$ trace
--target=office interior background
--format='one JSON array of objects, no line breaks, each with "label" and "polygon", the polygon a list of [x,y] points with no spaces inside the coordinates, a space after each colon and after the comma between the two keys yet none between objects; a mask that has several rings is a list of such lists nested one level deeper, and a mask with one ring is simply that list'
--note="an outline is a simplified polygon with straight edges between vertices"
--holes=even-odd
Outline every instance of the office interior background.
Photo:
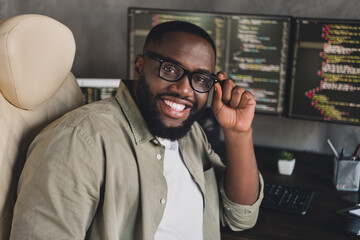
[{"label": "office interior background", "polygon": [[[227,13],[264,14],[300,17],[360,20],[360,3],[356,0],[223,0],[184,0],[180,1],[158,0],[141,1],[137,0],[64,0],[60,1],[52,0],[0,0],[0,20],[21,14],[42,14],[56,19],[70,28],[74,35],[77,47],[75,59],[72,71],[77,78],[117,78],[124,79],[127,75],[127,13],[128,7],[156,8]],[[283,149],[332,154],[325,139],[330,139],[338,150],[344,147],[351,153],[360,141],[360,125],[349,125],[297,119],[260,114],[256,114],[253,125],[254,144],[260,146],[265,146]]]}]

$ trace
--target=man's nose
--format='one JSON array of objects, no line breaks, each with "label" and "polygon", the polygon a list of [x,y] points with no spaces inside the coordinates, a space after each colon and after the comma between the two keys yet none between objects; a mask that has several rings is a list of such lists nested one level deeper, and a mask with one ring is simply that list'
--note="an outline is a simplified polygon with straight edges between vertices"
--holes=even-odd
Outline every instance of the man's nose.
[{"label": "man's nose", "polygon": [[192,96],[194,93],[194,91],[191,86],[190,82],[191,80],[189,75],[188,74],[184,74],[178,81],[172,83],[170,87],[171,90],[175,92],[181,97],[185,97]]}]

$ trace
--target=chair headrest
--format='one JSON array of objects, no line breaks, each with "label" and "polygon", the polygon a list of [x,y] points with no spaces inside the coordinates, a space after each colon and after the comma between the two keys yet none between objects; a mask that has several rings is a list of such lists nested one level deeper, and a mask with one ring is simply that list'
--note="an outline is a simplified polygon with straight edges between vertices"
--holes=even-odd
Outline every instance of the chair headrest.
[{"label": "chair headrest", "polygon": [[0,22],[0,91],[9,102],[19,108],[27,110],[33,109],[44,102],[54,94],[62,84],[71,70],[75,54],[75,41],[72,32],[66,26],[55,20],[46,16],[34,14],[26,14],[7,19]]}]

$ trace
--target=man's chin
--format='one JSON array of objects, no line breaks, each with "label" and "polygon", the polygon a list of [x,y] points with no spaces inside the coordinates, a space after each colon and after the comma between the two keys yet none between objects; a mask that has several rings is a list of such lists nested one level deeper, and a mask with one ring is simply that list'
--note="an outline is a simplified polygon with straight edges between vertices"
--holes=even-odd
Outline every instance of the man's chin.
[{"label": "man's chin", "polygon": [[189,131],[194,122],[195,122],[202,113],[202,111],[190,115],[187,119],[182,121],[178,118],[175,122],[173,118],[172,121],[163,121],[163,119],[159,118],[156,121],[153,117],[153,121],[147,121],[150,132],[152,132],[155,136],[163,138],[173,140],[171,141],[177,140],[185,136]]},{"label": "man's chin", "polygon": [[167,128],[182,128],[184,125],[184,121],[185,123],[186,119],[167,119],[161,118],[162,125]]}]

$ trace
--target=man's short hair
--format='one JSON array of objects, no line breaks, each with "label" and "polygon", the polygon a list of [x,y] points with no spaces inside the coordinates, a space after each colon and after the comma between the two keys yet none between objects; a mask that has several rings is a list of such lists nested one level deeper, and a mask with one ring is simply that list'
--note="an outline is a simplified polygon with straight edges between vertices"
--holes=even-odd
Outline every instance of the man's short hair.
[{"label": "man's short hair", "polygon": [[214,42],[210,36],[205,30],[194,24],[188,22],[182,21],[168,21],[170,22],[166,22],[159,24],[152,28],[147,36],[144,46],[144,49],[147,45],[147,44],[156,40],[161,40],[161,38],[165,33],[172,32],[184,32],[196,35],[204,39],[210,43],[214,51],[216,57],[216,48]]}]

